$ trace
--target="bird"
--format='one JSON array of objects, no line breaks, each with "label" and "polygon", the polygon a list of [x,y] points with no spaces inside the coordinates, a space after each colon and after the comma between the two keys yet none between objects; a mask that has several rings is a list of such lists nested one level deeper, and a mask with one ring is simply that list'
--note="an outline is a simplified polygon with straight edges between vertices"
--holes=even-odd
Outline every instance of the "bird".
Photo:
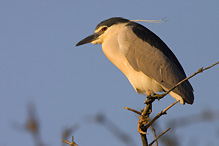
[{"label": "bird", "polygon": [[[148,97],[153,94],[164,92],[169,90],[175,85],[182,80],[186,78],[185,72],[182,66],[174,54],[164,42],[154,33],[150,30],[144,26],[134,21],[120,17],[113,17],[99,23],[96,27],[94,33],[78,42],[76,45],[77,46],[83,45],[88,43],[97,44],[102,44],[102,50],[105,55],[116,67],[120,69],[122,73],[126,76],[133,87],[137,93],[145,95]],[[193,104],[194,100],[194,94],[193,88],[189,81],[187,80],[181,84],[169,93],[170,95],[182,104]]]}]

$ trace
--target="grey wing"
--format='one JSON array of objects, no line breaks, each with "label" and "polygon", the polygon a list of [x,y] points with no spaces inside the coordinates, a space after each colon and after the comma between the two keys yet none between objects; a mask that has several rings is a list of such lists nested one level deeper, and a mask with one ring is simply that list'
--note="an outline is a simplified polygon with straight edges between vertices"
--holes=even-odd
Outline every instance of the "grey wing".
[{"label": "grey wing", "polygon": [[[120,31],[118,35],[118,39],[121,50],[132,67],[137,71],[142,71],[146,75],[158,82],[162,86],[165,91],[171,88],[176,84],[185,78],[186,78],[184,71],[181,66],[174,54],[171,52],[168,47],[164,48],[158,48],[150,42],[155,41],[148,38],[142,40],[143,36],[137,36],[132,27],[127,26],[127,27]],[[194,99],[193,90],[191,85],[187,80],[179,86],[172,91],[177,94],[183,98],[186,103],[192,104]],[[157,44],[161,43],[165,44],[161,39],[150,31],[145,35],[149,34],[153,38],[155,37],[157,41]],[[163,52],[165,51],[169,53],[172,53],[167,55]],[[135,31],[141,31],[143,30],[136,30],[135,27]]]}]

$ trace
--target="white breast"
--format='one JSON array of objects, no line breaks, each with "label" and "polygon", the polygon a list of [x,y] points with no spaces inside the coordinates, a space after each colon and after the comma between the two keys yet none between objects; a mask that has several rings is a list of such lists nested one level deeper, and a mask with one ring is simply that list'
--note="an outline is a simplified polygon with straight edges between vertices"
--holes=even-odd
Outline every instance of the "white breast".
[{"label": "white breast", "polygon": [[[133,87],[136,91],[137,93],[142,94],[146,94],[147,91],[153,91],[154,93],[161,92],[163,91],[162,87],[154,80],[150,78],[140,71],[138,71],[134,70],[125,57],[120,51],[118,48],[118,44],[116,40],[111,40],[117,38],[112,38],[112,39],[104,41],[104,42],[102,45],[102,49],[107,58],[117,67],[123,72],[130,82]],[[110,43],[113,42],[115,43]]]}]

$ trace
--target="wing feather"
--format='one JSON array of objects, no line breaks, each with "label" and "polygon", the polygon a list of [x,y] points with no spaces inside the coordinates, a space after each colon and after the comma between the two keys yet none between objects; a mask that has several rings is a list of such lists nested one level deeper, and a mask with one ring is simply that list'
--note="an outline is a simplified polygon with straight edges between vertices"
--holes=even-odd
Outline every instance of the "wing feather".
[{"label": "wing feather", "polygon": [[[177,59],[170,49],[165,45],[163,41],[151,31],[143,30],[140,26],[140,30],[139,28],[132,25],[128,25],[123,29],[119,31],[118,38],[118,42],[120,46],[121,52],[123,53],[130,64],[136,71],[142,71],[144,74],[153,79],[157,82],[165,89],[169,89],[182,80],[186,77],[185,73],[182,67]],[[194,99],[193,89],[190,83],[186,81],[174,90],[172,91],[182,97],[187,103],[192,104]],[[143,35],[148,35],[155,38],[152,40]],[[141,40],[137,34],[136,36],[136,31],[137,32],[141,33]],[[164,45],[167,47],[162,48]]]}]

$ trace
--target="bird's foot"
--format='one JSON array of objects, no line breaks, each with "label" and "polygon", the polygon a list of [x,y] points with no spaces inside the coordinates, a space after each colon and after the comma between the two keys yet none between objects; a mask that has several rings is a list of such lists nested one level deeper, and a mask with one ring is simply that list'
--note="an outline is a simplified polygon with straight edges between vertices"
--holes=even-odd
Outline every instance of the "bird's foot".
[{"label": "bird's foot", "polygon": [[164,97],[165,96],[164,92],[163,94],[159,94],[153,93],[151,97],[157,99],[158,101]]}]

